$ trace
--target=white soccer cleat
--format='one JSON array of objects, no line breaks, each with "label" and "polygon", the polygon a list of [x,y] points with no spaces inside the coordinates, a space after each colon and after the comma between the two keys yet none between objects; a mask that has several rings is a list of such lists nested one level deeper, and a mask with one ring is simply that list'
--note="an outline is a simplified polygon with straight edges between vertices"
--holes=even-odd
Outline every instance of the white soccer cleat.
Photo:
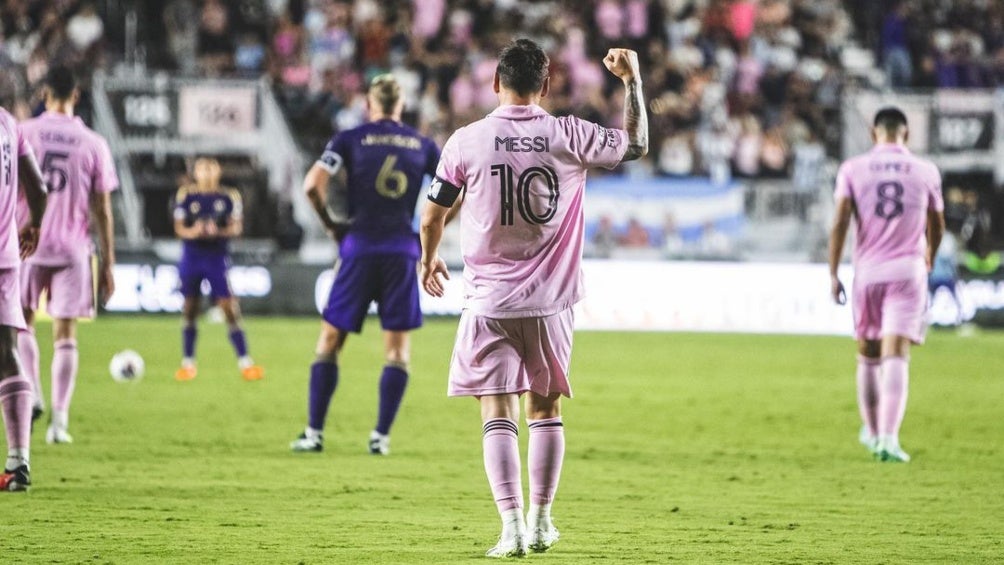
[{"label": "white soccer cleat", "polygon": [[531,528],[529,532],[528,543],[528,549],[534,552],[540,553],[545,552],[555,544],[559,538],[559,532],[552,524],[547,524],[539,527]]},{"label": "white soccer cleat", "polygon": [[884,462],[900,462],[904,463],[909,462],[911,458],[900,446],[898,440],[894,439],[887,439],[878,441],[878,447],[876,453],[877,458]]},{"label": "white soccer cleat", "polygon": [[295,452],[319,452],[323,451],[323,435],[319,434],[312,434],[307,431],[303,431],[290,445],[290,449]]},{"label": "white soccer cleat", "polygon": [[871,434],[867,426],[863,425],[862,426],[859,433],[859,442],[873,455],[877,454],[878,448],[878,441],[877,437]]},{"label": "white soccer cleat", "polygon": [[504,535],[500,537],[499,542],[485,553],[486,557],[495,558],[501,558],[524,557],[527,553],[527,537],[525,532],[517,532],[508,536]]},{"label": "white soccer cleat", "polygon": [[50,425],[47,430],[45,439],[47,444],[68,444],[73,443],[73,437],[67,432],[65,428],[58,427],[54,425]]},{"label": "white soccer cleat", "polygon": [[376,431],[372,431],[368,443],[369,453],[375,455],[382,455],[384,456],[389,455],[390,451],[389,445],[390,441],[390,436],[381,434]]}]

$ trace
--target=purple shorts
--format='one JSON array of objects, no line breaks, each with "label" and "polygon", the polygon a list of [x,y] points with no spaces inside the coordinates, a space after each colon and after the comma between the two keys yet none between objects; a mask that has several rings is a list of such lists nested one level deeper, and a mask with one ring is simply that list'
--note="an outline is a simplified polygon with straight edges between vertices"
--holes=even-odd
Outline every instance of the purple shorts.
[{"label": "purple shorts", "polygon": [[572,393],[568,378],[573,336],[573,311],[569,309],[550,316],[522,318],[502,319],[479,316],[466,309],[461,315],[450,368],[448,396],[483,396],[531,391],[543,397],[556,392],[571,397]]},{"label": "purple shorts", "polygon": [[230,262],[226,254],[199,256],[184,255],[179,265],[180,291],[185,298],[201,296],[202,292],[201,288],[203,280],[208,281],[210,288],[210,295],[213,300],[218,300],[228,298],[232,296],[227,274]]},{"label": "purple shorts", "polygon": [[860,340],[878,340],[887,335],[903,336],[918,344],[923,343],[926,332],[926,315],[928,303],[927,282],[923,277],[896,281],[859,284],[855,283],[853,290],[853,309],[856,337]]},{"label": "purple shorts", "polygon": [[409,255],[399,254],[371,255],[341,259],[336,267],[336,274],[325,309],[322,313],[323,319],[334,327],[347,332],[360,332],[371,302],[376,301],[382,329],[393,331],[406,331],[420,328],[423,320],[420,306],[416,259]]},{"label": "purple shorts", "polygon": [[22,306],[33,311],[38,310],[43,292],[47,295],[46,312],[55,319],[93,318],[95,314],[94,285],[90,257],[85,257],[63,266],[50,266],[28,263],[22,264],[20,277]]},{"label": "purple shorts", "polygon": [[11,327],[21,330],[27,329],[20,300],[20,276],[18,267],[0,269],[0,325]]}]

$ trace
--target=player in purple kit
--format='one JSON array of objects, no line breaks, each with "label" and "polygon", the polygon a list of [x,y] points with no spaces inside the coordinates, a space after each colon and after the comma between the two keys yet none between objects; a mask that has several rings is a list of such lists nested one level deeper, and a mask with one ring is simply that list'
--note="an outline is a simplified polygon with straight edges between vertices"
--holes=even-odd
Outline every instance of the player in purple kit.
[{"label": "player in purple kit", "polygon": [[837,303],[846,303],[845,290],[838,276],[838,267],[850,221],[854,218],[857,231],[853,262],[854,274],[852,297],[855,332],[858,344],[857,389],[859,411],[863,422],[859,439],[879,460],[905,462],[911,458],[899,445],[899,431],[906,408],[910,345],[923,343],[926,327],[927,277],[945,229],[940,174],[935,164],[912,155],[905,145],[909,134],[906,116],[897,108],[884,108],[876,114],[872,131],[875,147],[867,153],[847,160],[838,171],[835,194],[837,210],[830,237],[829,258],[832,296]]},{"label": "player in purple kit", "polygon": [[[3,472],[0,476],[0,491],[24,491],[30,487],[30,438],[33,396],[33,386],[29,378],[22,374],[16,343],[16,332],[26,328],[20,301],[20,281],[19,270],[21,262],[35,251],[46,205],[45,186],[30,146],[22,135],[13,117],[4,109],[0,107],[0,408],[5,427],[8,452]],[[29,211],[29,221],[19,232],[16,217],[19,184],[23,192]]]},{"label": "player in purple kit", "polygon": [[[340,375],[337,359],[349,332],[360,333],[370,303],[376,300],[384,334],[385,362],[380,379],[377,423],[369,438],[369,452],[376,455],[389,454],[390,431],[407,386],[410,351],[410,331],[422,326],[417,278],[418,238],[413,228],[415,209],[423,178],[434,174],[440,153],[435,143],[400,122],[404,103],[400,87],[391,74],[374,77],[367,96],[370,123],[335,135],[305,178],[304,188],[323,224],[330,230],[340,245],[336,277],[323,313],[322,326],[310,372],[307,428],[290,446],[298,452],[322,451],[325,418]],[[340,222],[327,206],[326,192],[330,177],[345,169],[345,195],[349,223]]]},{"label": "player in purple kit", "polygon": [[180,290],[184,296],[182,342],[183,356],[180,368],[176,371],[175,378],[180,381],[193,380],[197,373],[195,354],[197,331],[196,323],[200,310],[203,280],[209,283],[211,299],[223,310],[229,329],[229,337],[238,358],[238,367],[244,380],[253,381],[263,378],[264,372],[249,355],[246,337],[241,325],[241,315],[238,301],[231,291],[228,279],[229,257],[229,239],[240,236],[243,229],[243,214],[241,197],[237,190],[220,186],[221,169],[218,160],[204,157],[196,160],[193,169],[195,183],[180,188],[175,201],[174,226],[177,236],[182,239],[182,255],[179,265]]},{"label": "player in purple kit", "polygon": [[[115,260],[112,216],[110,195],[119,185],[108,143],[73,114],[79,95],[73,73],[67,67],[55,67],[46,75],[45,112],[21,124],[23,134],[34,150],[49,191],[48,203],[37,251],[26,261],[21,270],[21,296],[27,328],[18,334],[18,347],[25,371],[35,385],[34,417],[38,417],[44,408],[39,365],[39,351],[34,328],[34,318],[43,294],[47,296],[46,309],[53,319],[54,352],[51,366],[52,402],[51,421],[46,433],[46,441],[51,444],[72,443],[72,438],[68,432],[69,411],[78,371],[78,352],[76,338],[76,319],[94,317],[95,311],[91,258],[94,250],[90,235],[91,217],[96,221],[100,261],[97,276],[99,298],[104,304],[114,291],[113,267]],[[30,219],[28,207],[22,203],[19,209],[19,223],[23,225]]]},{"label": "player in purple kit", "polygon": [[[610,168],[648,153],[647,121],[636,52],[624,49],[610,49],[603,64],[625,84],[625,130],[608,128],[573,117],[554,118],[537,104],[548,91],[548,57],[536,43],[521,38],[501,50],[494,83],[500,106],[485,118],[456,131],[446,143],[422,218],[421,281],[427,292],[438,297],[445,291],[440,276],[448,276],[445,263],[437,256],[444,226],[462,191],[466,192],[460,213],[464,264],[465,301],[450,368],[449,395],[479,398],[483,427],[484,466],[503,523],[499,543],[487,552],[488,557],[522,556],[528,550],[545,551],[559,539],[550,515],[563,461],[565,442],[560,407],[561,395],[572,397],[568,377],[572,340],[572,306],[582,298],[581,262],[584,237],[583,201],[586,171],[594,167]],[[529,437],[528,458],[530,505],[524,520],[518,433],[519,397],[524,394]]]}]

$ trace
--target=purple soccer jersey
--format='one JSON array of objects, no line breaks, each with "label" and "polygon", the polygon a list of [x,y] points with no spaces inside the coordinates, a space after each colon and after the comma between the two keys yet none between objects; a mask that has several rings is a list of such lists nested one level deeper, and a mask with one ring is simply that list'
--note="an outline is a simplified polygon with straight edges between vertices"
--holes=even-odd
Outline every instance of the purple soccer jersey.
[{"label": "purple soccer jersey", "polygon": [[890,144],[880,144],[867,153],[847,160],[839,169],[836,182],[835,199],[848,198],[854,202],[856,225],[856,243],[854,251],[855,282],[885,282],[926,276],[925,254],[927,245],[926,234],[928,211],[944,211],[940,172],[934,164],[916,156],[903,146]]},{"label": "purple soccer jersey", "polygon": [[416,205],[424,176],[433,176],[440,153],[434,142],[420,135],[412,128],[391,120],[379,120],[336,134],[326,146],[317,163],[333,174],[340,167],[344,167],[347,174],[347,212],[352,225],[340,244],[340,256],[344,259],[358,256],[403,253],[417,259],[420,254],[418,240],[413,228]]},{"label": "purple soccer jersey", "polygon": [[[86,260],[93,250],[90,234],[90,197],[92,193],[114,191],[119,184],[109,146],[102,137],[87,127],[80,118],[48,111],[35,118],[25,121],[21,126],[24,136],[33,148],[48,188],[49,197],[40,232],[40,239],[37,251],[29,260],[33,264],[52,266],[63,266]],[[27,204],[23,200],[19,208],[19,222],[23,225],[28,222]]]},{"label": "purple soccer jersey", "polygon": [[554,117],[538,106],[524,106],[502,106],[483,119],[458,130],[447,140],[429,197],[434,202],[447,204],[440,193],[466,187],[461,218],[461,244],[464,261],[465,307],[476,314],[496,318],[547,316],[566,310],[583,297],[581,266],[584,233],[583,198],[587,170],[596,167],[612,168],[619,164],[628,147],[625,130],[611,129],[573,117]]},{"label": "purple soccer jersey", "polygon": [[[228,298],[231,294],[227,278],[227,270],[229,266],[228,245],[228,238],[222,237],[184,240],[182,255],[179,265],[179,277],[181,281],[181,291],[184,296],[198,296],[201,292],[202,279],[209,281],[212,299]],[[230,188],[200,191],[194,185],[180,188],[176,197],[174,218],[183,222],[188,227],[199,221],[213,222],[221,229],[227,226],[230,221],[242,219],[242,201],[238,191]]]},{"label": "purple soccer jersey", "polygon": [[4,109],[0,107],[0,269],[12,268],[20,265],[18,236],[17,210],[18,206],[18,161],[21,156],[31,155],[32,150],[30,144],[22,133],[12,115]]},{"label": "purple soccer jersey", "polygon": [[433,175],[440,153],[434,142],[420,135],[413,129],[392,120],[380,120],[334,135],[317,163],[331,174],[344,167],[347,174],[347,210],[351,224],[340,245],[338,271],[322,316],[329,324],[344,331],[360,332],[371,301],[376,301],[383,329],[397,331],[416,329],[422,325],[416,267],[416,261],[420,253],[418,239],[413,227],[416,204],[424,177]]}]

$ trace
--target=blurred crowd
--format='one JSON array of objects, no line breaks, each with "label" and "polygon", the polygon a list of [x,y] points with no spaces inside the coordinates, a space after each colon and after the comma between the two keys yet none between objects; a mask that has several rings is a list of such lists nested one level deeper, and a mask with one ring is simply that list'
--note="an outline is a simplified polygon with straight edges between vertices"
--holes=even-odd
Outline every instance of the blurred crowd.
[{"label": "blurred crowd", "polygon": [[855,0],[855,12],[862,35],[877,54],[890,86],[897,88],[909,87],[920,88],[983,88],[1004,86],[1004,2],[998,0],[896,0],[881,2],[870,0]]},{"label": "blurred crowd", "polygon": [[[788,176],[839,147],[840,48],[851,32],[851,22],[840,0],[401,0],[266,0],[267,23],[247,16],[249,1],[172,0],[167,8],[168,40],[182,70],[196,66],[204,74],[270,75],[307,150],[318,151],[331,132],[355,126],[364,119],[363,84],[376,73],[393,72],[403,86],[408,101],[406,119],[441,142],[452,130],[489,112],[497,102],[490,88],[497,50],[515,36],[537,39],[551,55],[551,93],[544,103],[555,114],[572,114],[614,126],[622,120],[622,90],[599,62],[609,46],[630,46],[640,53],[651,111],[652,151],[644,166],[650,174],[675,176],[706,175],[721,183],[732,177]],[[197,20],[197,30],[183,24]]]},{"label": "blurred crowd", "polygon": [[[38,87],[51,66],[65,65],[78,70],[87,91],[86,81],[93,70],[103,63],[105,26],[94,2],[86,0],[1,0],[0,5],[0,104],[22,119],[30,116],[39,99]],[[79,109],[86,115],[89,107],[85,98]]]}]

